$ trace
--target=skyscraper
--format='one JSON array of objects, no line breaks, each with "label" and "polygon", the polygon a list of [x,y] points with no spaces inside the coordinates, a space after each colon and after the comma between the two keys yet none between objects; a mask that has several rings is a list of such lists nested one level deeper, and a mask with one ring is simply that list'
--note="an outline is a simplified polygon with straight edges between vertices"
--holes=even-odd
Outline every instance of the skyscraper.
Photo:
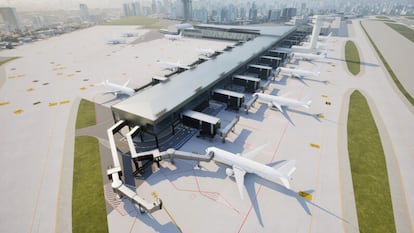
[{"label": "skyscraper", "polygon": [[193,20],[192,19],[192,0],[182,0],[183,4],[184,14],[184,20],[187,21]]},{"label": "skyscraper", "polygon": [[80,9],[80,16],[83,22],[84,21],[88,21],[89,19],[89,15],[88,8],[86,4],[81,4],[79,5]]},{"label": "skyscraper", "polygon": [[15,8],[7,7],[0,7],[0,14],[2,17],[9,31],[21,30],[22,29],[20,21],[18,17],[17,16]]}]

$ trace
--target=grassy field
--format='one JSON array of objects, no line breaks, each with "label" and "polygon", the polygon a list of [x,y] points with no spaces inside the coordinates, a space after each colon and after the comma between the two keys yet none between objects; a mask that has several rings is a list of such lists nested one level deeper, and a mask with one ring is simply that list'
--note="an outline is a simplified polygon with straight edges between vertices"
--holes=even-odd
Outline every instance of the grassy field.
[{"label": "grassy field", "polygon": [[414,99],[405,89],[385,59],[365,29],[362,24],[362,21],[360,21],[360,24],[362,28],[367,36],[369,40],[373,46],[380,58],[383,63],[389,74],[400,91],[407,99],[413,106],[414,104]]},{"label": "grassy field", "polygon": [[377,19],[390,19],[386,16],[376,16]]},{"label": "grassy field", "polygon": [[6,63],[15,59],[20,58],[18,57],[4,57],[6,58],[0,57],[0,66]]},{"label": "grassy field", "polygon": [[394,219],[385,158],[378,130],[365,97],[358,91],[356,91],[351,94],[349,108],[347,129],[348,137],[348,147],[352,178],[360,232],[384,233],[383,232],[391,233],[396,231]]},{"label": "grassy field", "polygon": [[407,19],[414,20],[414,16],[405,16]]},{"label": "grassy field", "polygon": [[358,50],[356,46],[353,41],[348,40],[346,43],[345,48],[345,59],[347,63],[348,70],[354,75],[357,75],[360,71],[360,59]]},{"label": "grassy field", "polygon": [[75,139],[75,150],[74,161],[73,180],[72,203],[72,228],[74,233],[99,232],[108,232],[105,201],[104,198],[103,187],[99,149],[99,144],[97,138],[86,136],[77,136]]},{"label": "grassy field", "polygon": [[386,25],[387,25],[405,37],[409,40],[413,42],[414,42],[414,30],[404,25],[391,23],[386,23]]},{"label": "grassy field", "polygon": [[79,106],[77,119],[76,122],[76,129],[78,129],[94,125],[96,124],[96,119],[94,103],[90,101],[83,99],[82,99]]},{"label": "grassy field", "polygon": [[158,29],[161,27],[157,25],[157,24],[159,20],[155,18],[144,17],[140,16],[134,16],[136,17],[132,17],[124,18],[107,23],[104,25],[132,25],[130,26],[137,25],[145,27],[143,28],[152,29]]}]

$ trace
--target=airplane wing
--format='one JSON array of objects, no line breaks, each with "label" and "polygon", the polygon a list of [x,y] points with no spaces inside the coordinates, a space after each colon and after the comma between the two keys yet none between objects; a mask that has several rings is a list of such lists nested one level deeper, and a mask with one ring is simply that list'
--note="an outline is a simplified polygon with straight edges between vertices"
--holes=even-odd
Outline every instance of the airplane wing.
[{"label": "airplane wing", "polygon": [[277,170],[282,174],[282,178],[281,176],[280,179],[285,187],[288,189],[290,189],[289,179],[290,177],[296,169],[296,162],[297,161],[294,160],[290,161],[279,168]]},{"label": "airplane wing", "polygon": [[233,169],[234,175],[238,188],[241,199],[245,198],[244,197],[243,195],[244,181],[244,176],[246,173],[247,172],[237,166],[233,166]]},{"label": "airplane wing", "polygon": [[274,101],[272,101],[272,105],[276,107],[277,107],[280,112],[284,113],[284,112],[282,107],[283,106],[278,103]]}]

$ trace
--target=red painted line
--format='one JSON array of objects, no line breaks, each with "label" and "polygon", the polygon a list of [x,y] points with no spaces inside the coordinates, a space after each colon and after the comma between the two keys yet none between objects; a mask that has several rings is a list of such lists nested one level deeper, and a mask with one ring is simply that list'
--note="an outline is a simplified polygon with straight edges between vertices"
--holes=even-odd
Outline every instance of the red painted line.
[{"label": "red painted line", "polygon": [[[261,190],[263,185],[260,185],[257,192],[256,193],[254,200],[251,204],[249,209],[247,213],[243,219],[241,224],[238,230],[239,233],[240,233],[243,228],[245,223],[246,223],[247,219],[250,214],[252,209],[253,209],[253,205],[252,203],[256,202],[258,196]],[[285,125],[283,132],[276,147],[272,157],[269,163],[274,161],[274,160],[279,149],[280,145],[283,140],[284,137],[289,123],[287,122]]]}]

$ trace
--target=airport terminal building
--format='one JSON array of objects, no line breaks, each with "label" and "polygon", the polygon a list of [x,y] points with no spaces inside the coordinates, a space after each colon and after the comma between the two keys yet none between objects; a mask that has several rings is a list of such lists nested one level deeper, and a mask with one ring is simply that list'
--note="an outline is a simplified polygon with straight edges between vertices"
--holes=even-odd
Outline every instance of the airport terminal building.
[{"label": "airport terminal building", "polygon": [[[158,146],[158,139],[161,135],[174,134],[174,128],[180,124],[185,124],[213,137],[220,126],[220,120],[203,113],[204,109],[208,108],[211,100],[222,102],[226,107],[236,111],[246,105],[245,92],[254,92],[267,85],[273,74],[273,70],[281,64],[286,56],[286,51],[274,49],[281,46],[288,41],[299,41],[305,37],[306,33],[298,31],[296,27],[290,26],[266,26],[248,27],[198,25],[193,29],[184,31],[184,35],[202,38],[210,38],[232,40],[236,41],[235,45],[231,46],[209,58],[201,61],[190,69],[164,79],[153,80],[152,84],[141,89],[133,96],[111,107],[115,121],[124,120],[131,127],[139,126],[140,133],[154,136]],[[239,87],[238,92],[231,88],[235,85]]]}]

